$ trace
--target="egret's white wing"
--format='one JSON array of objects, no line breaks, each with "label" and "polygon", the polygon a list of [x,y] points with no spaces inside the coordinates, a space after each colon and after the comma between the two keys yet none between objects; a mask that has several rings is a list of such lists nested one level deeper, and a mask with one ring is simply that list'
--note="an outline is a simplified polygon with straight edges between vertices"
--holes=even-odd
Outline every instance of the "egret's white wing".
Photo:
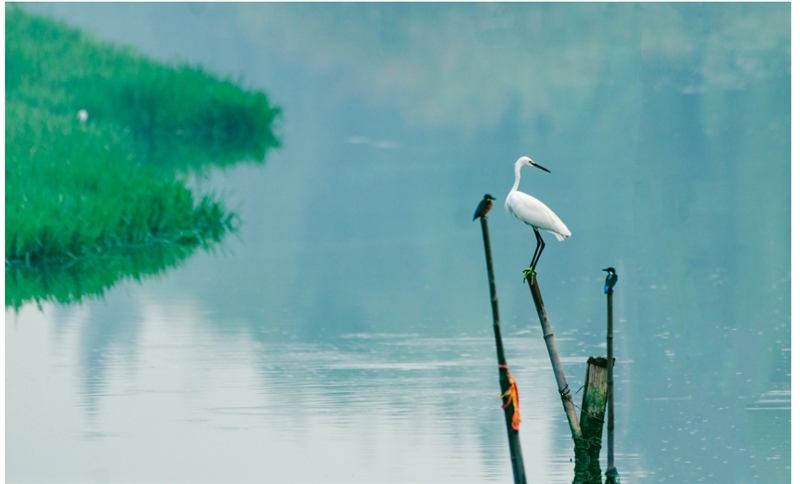
[{"label": "egret's white wing", "polygon": [[533,227],[553,233],[560,242],[571,236],[571,232],[556,214],[538,199],[519,191],[512,191],[507,197],[505,206],[506,210],[510,210],[518,219]]}]

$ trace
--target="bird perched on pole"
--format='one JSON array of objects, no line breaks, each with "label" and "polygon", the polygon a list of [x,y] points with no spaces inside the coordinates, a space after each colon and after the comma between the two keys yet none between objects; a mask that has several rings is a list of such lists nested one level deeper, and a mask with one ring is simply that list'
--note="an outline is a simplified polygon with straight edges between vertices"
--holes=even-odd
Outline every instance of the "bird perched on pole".
[{"label": "bird perched on pole", "polygon": [[613,288],[617,281],[618,277],[613,267],[609,267],[602,270],[608,273],[605,281],[604,290],[604,294],[608,294],[609,291]]},{"label": "bird perched on pole", "polygon": [[539,258],[545,246],[544,241],[539,232],[539,228],[554,234],[558,241],[562,241],[571,236],[571,232],[558,216],[548,207],[537,199],[518,190],[521,177],[520,171],[523,166],[534,166],[550,173],[548,169],[534,162],[531,158],[524,156],[518,159],[515,164],[515,182],[506,199],[505,206],[506,211],[510,211],[515,217],[533,228],[537,242],[530,268],[525,270],[526,278],[531,274],[535,274],[535,268]]},{"label": "bird perched on pole", "polygon": [[489,194],[485,194],[483,198],[477,207],[474,213],[473,221],[480,217],[484,217],[491,209],[493,204],[492,200],[497,200]]}]

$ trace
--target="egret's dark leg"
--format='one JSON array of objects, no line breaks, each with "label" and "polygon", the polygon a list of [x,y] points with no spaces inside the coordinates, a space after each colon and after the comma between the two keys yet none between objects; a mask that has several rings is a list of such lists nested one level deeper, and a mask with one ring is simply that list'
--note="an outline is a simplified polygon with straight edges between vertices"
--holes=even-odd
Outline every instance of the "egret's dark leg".
[{"label": "egret's dark leg", "polygon": [[540,240],[540,236],[536,228],[532,228],[535,234],[537,244],[535,249],[534,252],[530,265],[531,270],[533,270],[537,261],[537,256],[539,253],[541,243]]},{"label": "egret's dark leg", "polygon": [[539,258],[544,248],[544,242],[540,234],[536,228],[532,227],[536,237],[537,243],[531,263],[530,267],[524,270],[523,269],[524,280],[530,284],[532,284],[532,279],[535,275],[535,268]]},{"label": "egret's dark leg", "polygon": [[534,228],[535,235],[537,240],[537,247],[532,260],[531,265],[531,269],[535,271],[535,268],[541,255],[543,251],[545,246],[545,242],[536,228]]},{"label": "egret's dark leg", "polygon": [[[530,265],[531,270],[533,270],[534,265],[536,261],[536,257],[539,250],[539,240],[538,236],[536,237],[537,243]],[[536,230],[534,227],[534,231],[536,235]]]}]

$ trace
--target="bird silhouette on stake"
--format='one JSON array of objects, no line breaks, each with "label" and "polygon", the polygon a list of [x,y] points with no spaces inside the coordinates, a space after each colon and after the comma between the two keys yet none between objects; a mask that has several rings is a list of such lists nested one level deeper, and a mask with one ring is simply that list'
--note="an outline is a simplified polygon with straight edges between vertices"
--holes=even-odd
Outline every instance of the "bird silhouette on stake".
[{"label": "bird silhouette on stake", "polygon": [[613,267],[609,267],[602,270],[608,273],[605,281],[604,290],[604,294],[608,294],[609,290],[613,288],[617,281],[618,277]]},{"label": "bird silhouette on stake", "polygon": [[491,209],[493,204],[492,200],[497,200],[489,194],[485,194],[483,198],[477,207],[474,213],[473,221],[480,217],[484,217]]},{"label": "bird silhouette on stake", "polygon": [[521,175],[521,167],[526,166],[534,166],[550,173],[548,169],[534,162],[531,158],[524,156],[518,159],[515,164],[515,182],[506,199],[505,206],[506,211],[510,211],[515,217],[533,228],[537,242],[530,267],[523,271],[525,280],[529,280],[535,274],[535,268],[546,244],[540,235],[539,229],[552,233],[560,242],[571,236],[570,230],[552,210],[539,200],[525,193],[518,191]]}]

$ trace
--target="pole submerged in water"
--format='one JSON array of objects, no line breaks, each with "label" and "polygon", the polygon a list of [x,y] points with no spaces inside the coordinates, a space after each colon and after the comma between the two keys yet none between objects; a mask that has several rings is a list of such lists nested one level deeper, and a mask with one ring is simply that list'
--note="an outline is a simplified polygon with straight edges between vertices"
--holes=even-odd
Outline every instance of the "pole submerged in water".
[{"label": "pole submerged in water", "polygon": [[496,344],[501,395],[508,396],[503,405],[513,473],[515,484],[526,484],[526,479],[518,430],[519,420],[518,401],[516,395],[516,386],[510,374],[504,353],[500,328],[498,301],[494,277],[490,243],[486,215],[491,208],[491,203],[479,216],[482,230],[490,292],[491,303],[493,318],[493,327]]},{"label": "pole submerged in water", "polygon": [[586,374],[581,407],[580,424],[583,436],[587,444],[588,466],[584,482],[596,484],[602,484],[602,474],[599,458],[601,452],[603,431],[605,423],[604,419],[607,403],[607,373],[608,365],[605,357],[590,357],[587,362]]}]

